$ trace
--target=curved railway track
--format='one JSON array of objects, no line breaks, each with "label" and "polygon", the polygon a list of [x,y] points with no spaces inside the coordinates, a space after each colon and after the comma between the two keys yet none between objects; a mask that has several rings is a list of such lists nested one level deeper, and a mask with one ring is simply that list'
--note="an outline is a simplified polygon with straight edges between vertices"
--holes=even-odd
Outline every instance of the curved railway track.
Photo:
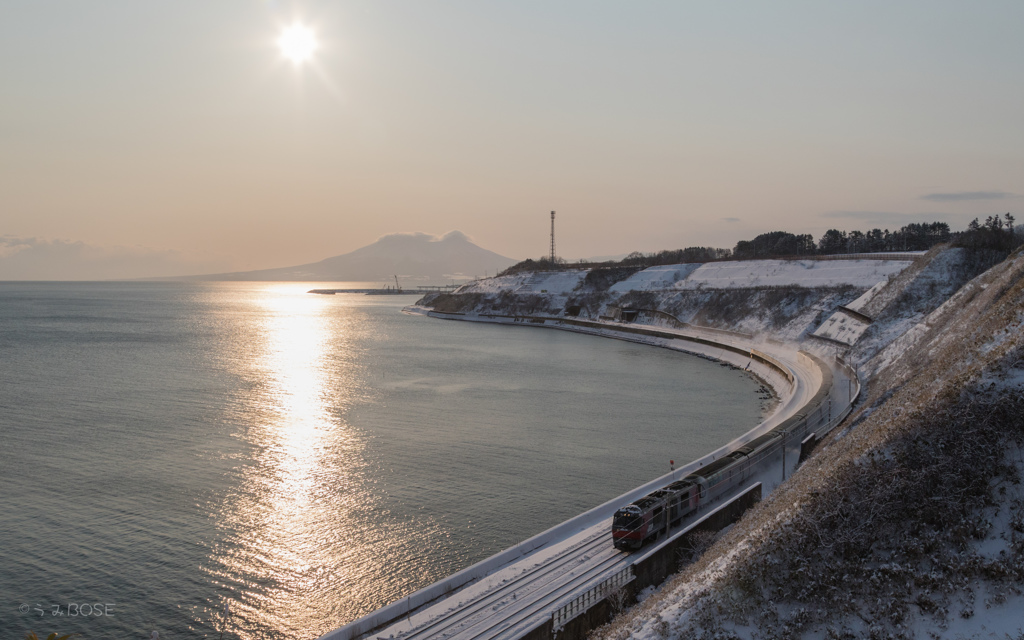
[{"label": "curved railway track", "polygon": [[[352,640],[360,638],[377,638],[384,640],[510,640],[530,630],[573,595],[588,589],[601,579],[631,565],[639,554],[631,554],[616,550],[612,544],[610,510],[607,516],[504,565],[487,575],[420,607],[362,634],[356,632],[372,615],[323,636],[320,640]],[[670,329],[614,326],[575,320],[560,328],[588,333],[603,329],[614,329],[629,335],[623,339],[657,345],[658,340],[688,339],[716,349],[763,360],[767,365],[779,368],[792,385],[793,394],[781,410],[787,415],[770,419],[729,445],[733,449],[769,434],[781,433],[782,467],[785,476],[787,435],[801,435],[832,421],[831,393],[837,386],[831,368],[817,357],[806,353],[799,357],[795,352],[769,354],[721,337],[684,336]],[[687,517],[679,527],[701,516],[709,505],[704,505],[698,512]],[[529,326],[545,326],[538,319],[529,319]],[[717,496],[709,504],[717,502],[727,494]]]},{"label": "curved railway track", "polygon": [[[582,560],[590,560],[595,553],[613,559],[622,555],[607,544],[607,534],[595,531],[579,544],[572,547],[563,555],[551,557],[525,570],[511,582],[506,582],[485,592],[470,604],[459,608],[455,613],[418,626],[413,626],[411,630],[395,635],[405,640],[421,640],[428,637],[438,637],[451,638],[453,628],[459,634],[468,621],[472,626],[478,623],[482,613],[489,617],[495,606],[515,603],[535,592],[538,588],[556,581],[579,566]],[[523,561],[529,561],[529,555]]]}]

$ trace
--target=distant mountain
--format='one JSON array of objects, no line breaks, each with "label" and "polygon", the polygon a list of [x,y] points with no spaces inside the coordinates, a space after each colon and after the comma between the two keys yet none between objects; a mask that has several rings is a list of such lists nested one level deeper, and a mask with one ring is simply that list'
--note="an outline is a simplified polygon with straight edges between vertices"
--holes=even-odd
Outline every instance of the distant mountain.
[{"label": "distant mountain", "polygon": [[452,231],[439,238],[425,233],[397,233],[384,236],[374,243],[351,252],[304,265],[252,271],[191,276],[183,279],[217,281],[342,281],[385,282],[394,277],[442,282],[492,274],[517,262],[473,244],[462,232]]}]

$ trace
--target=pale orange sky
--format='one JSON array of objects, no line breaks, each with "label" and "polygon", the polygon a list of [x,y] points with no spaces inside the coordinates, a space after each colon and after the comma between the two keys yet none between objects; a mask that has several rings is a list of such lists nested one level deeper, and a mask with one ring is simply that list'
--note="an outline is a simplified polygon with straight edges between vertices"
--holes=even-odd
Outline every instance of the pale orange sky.
[{"label": "pale orange sky", "polygon": [[[288,266],[347,252],[392,232],[461,230],[487,249],[518,259],[547,253],[549,210],[558,210],[558,252],[568,259],[697,245],[732,247],[736,241],[778,228],[818,236],[827,228],[890,228],[934,218],[961,229],[972,217],[1019,210],[1024,192],[1024,97],[1024,4],[1017,2],[710,3],[532,2],[131,2],[75,3],[35,0],[0,4],[0,240],[0,280],[11,247],[62,241],[157,258],[145,274],[126,263],[124,277]],[[281,27],[299,18],[321,39],[312,63],[296,66],[283,59],[274,44]]]}]

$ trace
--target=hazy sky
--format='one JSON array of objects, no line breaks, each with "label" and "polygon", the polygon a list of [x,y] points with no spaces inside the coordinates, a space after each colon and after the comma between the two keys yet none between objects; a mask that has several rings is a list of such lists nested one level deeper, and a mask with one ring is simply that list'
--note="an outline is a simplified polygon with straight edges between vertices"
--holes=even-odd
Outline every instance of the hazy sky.
[{"label": "hazy sky", "polygon": [[[558,253],[568,258],[705,245],[732,247],[737,240],[779,228],[818,236],[829,227],[867,229],[937,219],[961,229],[972,217],[1021,210],[1024,187],[1024,1],[609,2],[451,1],[280,2],[221,0],[0,1],[0,262],[18,252],[41,251],[58,267],[60,254],[105,251],[124,258],[125,275],[264,268],[309,262],[356,249],[392,232],[461,230],[487,249],[518,259],[546,254],[550,209],[558,210]],[[320,43],[312,62],[295,66],[274,45],[282,28],[297,19],[310,26]]]}]

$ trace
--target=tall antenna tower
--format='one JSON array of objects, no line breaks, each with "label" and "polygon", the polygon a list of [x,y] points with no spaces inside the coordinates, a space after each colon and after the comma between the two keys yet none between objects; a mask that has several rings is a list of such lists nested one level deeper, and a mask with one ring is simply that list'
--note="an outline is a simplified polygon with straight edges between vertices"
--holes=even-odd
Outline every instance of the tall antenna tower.
[{"label": "tall antenna tower", "polygon": [[551,211],[551,225],[550,248],[550,260],[553,265],[556,259],[555,246],[555,211]]}]

